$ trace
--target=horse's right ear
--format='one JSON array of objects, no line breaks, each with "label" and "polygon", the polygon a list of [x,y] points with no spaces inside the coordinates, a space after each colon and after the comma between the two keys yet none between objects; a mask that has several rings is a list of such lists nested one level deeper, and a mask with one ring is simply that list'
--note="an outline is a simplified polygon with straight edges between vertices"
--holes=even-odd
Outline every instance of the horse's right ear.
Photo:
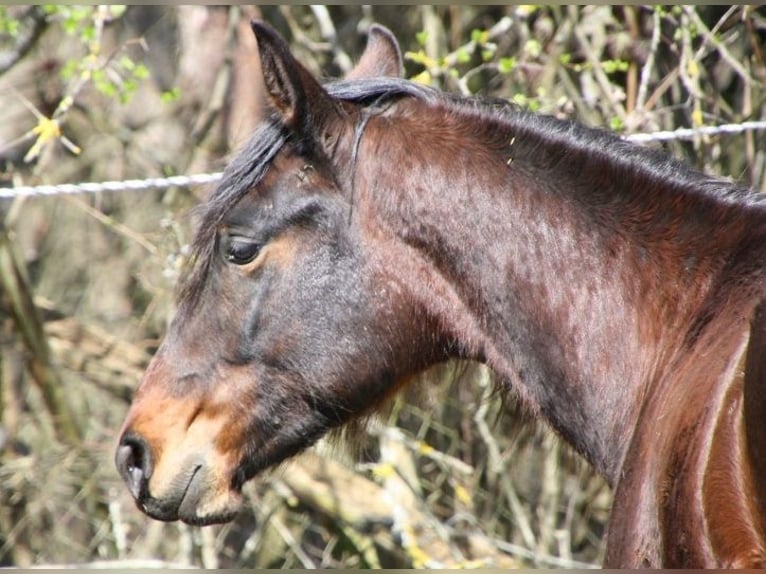
[{"label": "horse's right ear", "polygon": [[274,29],[262,22],[252,20],[251,26],[257,41],[265,89],[273,106],[281,116],[284,123],[287,127],[303,136],[309,136],[327,127],[328,122],[338,117],[338,112],[335,101],[305,67],[295,59],[285,41]]},{"label": "horse's right ear", "polygon": [[356,66],[346,75],[347,79],[373,78],[386,76],[393,77],[403,77],[403,59],[399,45],[395,37],[390,30],[378,24],[373,24],[368,31],[368,38],[365,50]]}]

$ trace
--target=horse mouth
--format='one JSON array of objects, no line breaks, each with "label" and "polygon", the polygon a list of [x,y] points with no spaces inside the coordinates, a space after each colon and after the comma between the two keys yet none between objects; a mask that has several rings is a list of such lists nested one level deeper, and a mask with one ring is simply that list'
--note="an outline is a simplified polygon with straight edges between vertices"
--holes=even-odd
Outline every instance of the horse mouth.
[{"label": "horse mouth", "polygon": [[155,498],[150,495],[136,501],[139,509],[152,518],[167,522],[179,520],[189,525],[200,526],[230,522],[236,515],[240,508],[241,489],[235,488],[227,492],[221,501],[210,499],[208,482],[205,478],[205,472],[202,464],[197,464],[191,472],[189,478],[184,487],[175,490],[181,494],[164,498]]}]

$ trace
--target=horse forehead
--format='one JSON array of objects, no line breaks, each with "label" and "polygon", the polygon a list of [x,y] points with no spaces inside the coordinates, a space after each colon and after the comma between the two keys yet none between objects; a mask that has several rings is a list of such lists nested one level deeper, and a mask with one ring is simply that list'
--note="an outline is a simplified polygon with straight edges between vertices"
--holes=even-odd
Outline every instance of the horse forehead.
[{"label": "horse forehead", "polygon": [[253,201],[268,202],[273,200],[273,195],[297,185],[302,172],[309,161],[287,150],[283,150],[272,160],[261,181],[251,188],[246,196]]},{"label": "horse forehead", "polygon": [[278,154],[274,159],[260,182],[247,191],[240,203],[247,203],[252,206],[259,205],[266,208],[285,198],[288,193],[305,189],[314,192],[333,188],[334,177],[325,162],[300,155],[288,150]]},{"label": "horse forehead", "polygon": [[[266,215],[274,208],[275,202],[281,200],[290,187],[290,182],[297,183],[296,175],[300,172],[300,159],[293,158],[288,161],[275,159],[261,180],[257,183],[237,190],[233,188],[233,192],[240,197],[222,214],[220,221],[224,226],[245,223],[253,213],[262,213]],[[216,198],[214,195],[211,199],[211,204],[215,204]],[[226,189],[221,191],[226,194]]]}]

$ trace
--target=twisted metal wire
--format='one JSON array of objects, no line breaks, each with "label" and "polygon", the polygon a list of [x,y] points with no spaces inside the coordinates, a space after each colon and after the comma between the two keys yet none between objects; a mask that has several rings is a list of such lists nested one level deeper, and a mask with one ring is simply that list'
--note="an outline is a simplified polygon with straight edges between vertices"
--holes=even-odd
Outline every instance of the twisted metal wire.
[{"label": "twisted metal wire", "polygon": [[626,140],[637,143],[647,143],[655,141],[666,141],[680,139],[691,139],[698,136],[704,136],[738,134],[746,131],[757,130],[766,130],[766,121],[747,121],[737,124],[728,124],[717,126],[706,126],[695,128],[682,128],[671,131],[664,131],[652,133],[637,133],[624,136]]},{"label": "twisted metal wire", "polygon": [[9,188],[0,188],[0,199],[11,199],[17,197],[48,196],[69,194],[133,191],[142,191],[152,189],[163,189],[171,187],[187,187],[214,183],[220,180],[222,172],[190,175],[183,175],[160,178],[152,178],[136,180],[131,180],[96,182],[89,182],[74,184],[66,184],[31,186],[20,186]]}]

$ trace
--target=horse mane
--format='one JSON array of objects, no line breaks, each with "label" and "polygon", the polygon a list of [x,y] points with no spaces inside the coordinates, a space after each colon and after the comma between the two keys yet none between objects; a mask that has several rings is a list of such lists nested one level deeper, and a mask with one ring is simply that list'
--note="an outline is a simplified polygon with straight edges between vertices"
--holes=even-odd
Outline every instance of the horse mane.
[{"label": "horse mane", "polygon": [[[701,196],[711,195],[727,203],[762,203],[763,197],[747,187],[716,176],[710,176],[673,157],[661,148],[637,145],[601,128],[588,127],[573,120],[563,120],[550,116],[520,111],[514,111],[503,115],[512,126],[534,143],[520,148],[526,162],[544,169],[555,178],[555,171],[560,169],[567,174],[567,181],[584,173],[604,173],[601,180],[608,180],[612,175],[619,176],[616,181],[625,182],[625,176],[639,179],[643,185],[651,185],[659,181],[666,189],[676,192],[691,192]],[[588,188],[598,192],[604,185],[592,186]]]},{"label": "horse mane", "polygon": [[[476,120],[477,129],[486,131],[487,141],[497,140],[497,121],[501,121],[514,136],[513,158],[544,172],[549,186],[555,188],[559,179],[571,186],[573,179],[579,182],[579,199],[595,206],[636,200],[636,191],[669,191],[694,198],[721,212],[729,212],[726,206],[764,205],[766,198],[746,187],[721,178],[709,176],[677,160],[661,149],[637,145],[603,129],[588,127],[573,120],[566,120],[522,110],[508,100],[451,94],[401,78],[385,77],[334,81],[323,84],[328,93],[339,100],[366,106],[376,106],[396,98],[409,97],[432,104],[444,106],[450,113]],[[180,281],[179,300],[196,299],[213,259],[217,227],[230,209],[262,180],[274,158],[291,136],[274,113],[265,119],[224,170],[221,181],[198,211],[199,225],[185,270]],[[615,182],[625,191],[615,194]]]}]

